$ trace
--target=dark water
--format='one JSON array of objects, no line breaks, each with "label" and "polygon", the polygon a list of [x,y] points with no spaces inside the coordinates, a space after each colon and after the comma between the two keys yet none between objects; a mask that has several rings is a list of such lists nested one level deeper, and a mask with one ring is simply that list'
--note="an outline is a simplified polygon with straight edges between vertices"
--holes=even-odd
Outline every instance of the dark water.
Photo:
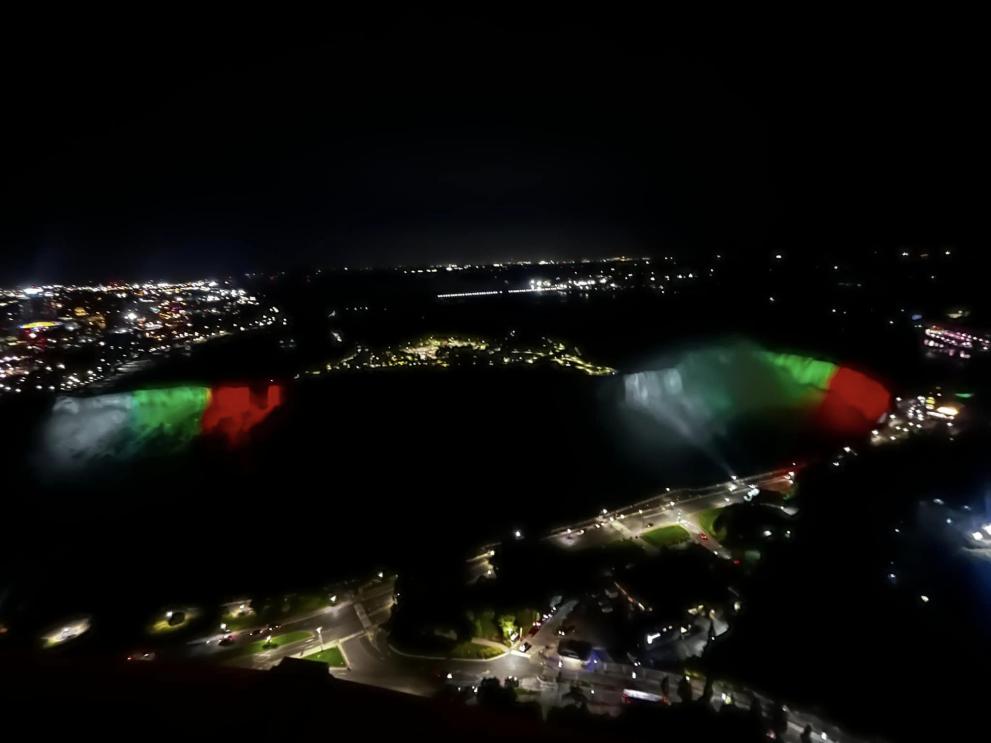
[{"label": "dark water", "polygon": [[184,452],[126,460],[115,456],[105,465],[64,472],[40,455],[44,425],[27,423],[7,454],[9,480],[18,483],[8,503],[16,527],[5,546],[5,571],[18,589],[58,610],[113,608],[123,602],[156,606],[163,602],[317,584],[381,566],[398,566],[411,559],[452,559],[518,528],[533,532],[671,487],[718,482],[731,470],[743,473],[788,463],[823,444],[800,417],[778,416],[753,427],[745,420],[702,445],[671,430],[633,425],[624,409],[622,379],[590,377],[555,369],[389,371],[335,376],[285,384],[285,401],[235,447],[219,437],[198,437]]}]

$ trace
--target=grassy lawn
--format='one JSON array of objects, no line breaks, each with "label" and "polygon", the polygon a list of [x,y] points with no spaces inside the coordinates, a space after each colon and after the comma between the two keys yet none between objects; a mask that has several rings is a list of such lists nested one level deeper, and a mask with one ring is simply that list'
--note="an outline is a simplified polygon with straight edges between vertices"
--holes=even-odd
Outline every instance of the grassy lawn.
[{"label": "grassy lawn", "polygon": [[461,659],[487,659],[500,655],[505,652],[494,647],[479,644],[472,642],[462,642],[453,646],[450,651],[450,657]]},{"label": "grassy lawn", "polygon": [[613,565],[619,565],[635,561],[643,557],[643,552],[642,545],[638,544],[633,538],[622,538],[608,542],[595,548],[601,551],[605,559]]},{"label": "grassy lawn", "polygon": [[264,637],[248,644],[241,648],[241,653],[246,654],[253,654],[262,652],[280,647],[296,642],[308,639],[313,635],[309,630],[299,630],[276,635],[274,634],[270,643]]},{"label": "grassy lawn", "polygon": [[721,541],[726,538],[726,533],[725,529],[716,529],[714,524],[722,508],[710,508],[698,513],[698,520],[701,527],[709,536]]},{"label": "grassy lawn", "polygon": [[293,597],[291,603],[293,613],[308,613],[329,606],[330,602],[326,593],[315,593],[313,594],[299,594]]},{"label": "grassy lawn", "polygon": [[274,599],[259,609],[253,606],[247,607],[245,612],[237,611],[225,614],[222,619],[229,629],[234,631],[269,624],[282,623],[287,619],[295,615],[309,613],[331,605],[329,598],[326,593],[300,593],[289,595],[286,600]]},{"label": "grassy lawn", "polygon": [[339,647],[335,646],[303,657],[304,660],[318,661],[326,663],[332,667],[345,667],[346,665],[343,655]]},{"label": "grassy lawn", "polygon": [[669,525],[671,526],[660,527],[647,532],[641,535],[642,539],[655,547],[662,548],[679,544],[690,540],[690,536],[689,532],[679,525]]},{"label": "grassy lawn", "polygon": [[164,614],[148,626],[148,633],[158,635],[172,633],[186,628],[199,616],[199,612],[195,609],[190,608],[181,610],[184,614],[183,620],[175,624],[170,624],[168,616]]},{"label": "grassy lawn", "polygon": [[253,611],[249,609],[247,611],[234,614],[228,613],[222,616],[223,621],[227,626],[227,630],[236,631],[251,627],[257,626],[263,623]]}]

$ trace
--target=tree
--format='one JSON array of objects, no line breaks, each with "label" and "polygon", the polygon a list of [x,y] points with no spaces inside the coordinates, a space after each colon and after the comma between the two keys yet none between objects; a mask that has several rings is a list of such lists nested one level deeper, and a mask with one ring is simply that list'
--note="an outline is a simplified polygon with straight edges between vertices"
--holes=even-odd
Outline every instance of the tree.
[{"label": "tree", "polygon": [[783,705],[777,702],[773,707],[771,715],[770,724],[771,729],[780,740],[787,731],[788,725],[788,717]]},{"label": "tree", "polygon": [[587,699],[585,694],[581,687],[573,684],[568,692],[564,696],[564,698],[573,701],[575,705],[583,709],[583,710],[587,708]]},{"label": "tree", "polygon": [[691,683],[687,677],[683,676],[680,681],[678,687],[678,695],[681,701],[685,703],[691,702],[693,697]]},{"label": "tree", "polygon": [[517,631],[514,614],[504,614],[499,616],[498,621],[499,627],[501,631],[502,637],[505,641],[509,641],[514,633]]},{"label": "tree", "polygon": [[478,686],[477,698],[479,706],[484,706],[504,709],[511,706],[515,703],[515,692],[513,688],[509,686],[503,686],[497,677],[489,677],[482,680]]},{"label": "tree", "polygon": [[750,714],[756,721],[763,721],[763,709],[760,700],[754,695],[750,707]]},{"label": "tree", "polygon": [[706,703],[710,703],[713,695],[713,678],[711,673],[709,673],[706,678],[704,689],[701,699]]}]

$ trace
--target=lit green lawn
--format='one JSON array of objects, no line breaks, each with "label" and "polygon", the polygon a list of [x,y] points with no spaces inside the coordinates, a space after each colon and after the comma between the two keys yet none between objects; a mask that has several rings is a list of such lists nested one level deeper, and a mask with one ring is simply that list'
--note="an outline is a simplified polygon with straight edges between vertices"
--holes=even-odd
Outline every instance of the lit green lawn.
[{"label": "lit green lawn", "polygon": [[504,651],[491,646],[470,642],[463,642],[455,645],[450,649],[450,658],[467,659],[489,659],[501,655]]},{"label": "lit green lawn", "polygon": [[241,650],[241,654],[253,654],[275,649],[296,642],[308,639],[313,635],[309,630],[299,630],[271,636],[271,642],[265,637],[245,645]]},{"label": "lit green lawn", "polygon": [[667,547],[679,544],[690,540],[690,536],[689,532],[679,525],[663,526],[641,534],[642,539],[649,544],[659,548]]},{"label": "lit green lawn", "polygon": [[260,609],[252,605],[243,612],[237,611],[223,615],[222,620],[229,630],[235,631],[253,627],[263,626],[267,624],[283,623],[288,619],[297,615],[309,613],[331,605],[329,598],[326,593],[299,593],[290,595],[286,601],[274,600]]},{"label": "lit green lawn", "polygon": [[339,647],[334,646],[303,657],[304,660],[318,661],[326,663],[332,667],[345,667],[346,663],[343,655]]},{"label": "lit green lawn", "polygon": [[698,513],[698,520],[701,527],[705,533],[717,540],[722,541],[726,536],[726,532],[725,528],[716,529],[715,522],[719,515],[722,509],[717,507],[704,510]]},{"label": "lit green lawn", "polygon": [[148,626],[148,632],[152,634],[168,634],[188,627],[190,623],[199,616],[199,611],[193,608],[180,610],[184,612],[183,620],[175,624],[170,624],[168,616],[164,614],[157,619]]},{"label": "lit green lawn", "polygon": [[229,631],[237,631],[251,627],[258,626],[264,623],[250,610],[242,613],[232,614],[224,614],[223,621]]}]

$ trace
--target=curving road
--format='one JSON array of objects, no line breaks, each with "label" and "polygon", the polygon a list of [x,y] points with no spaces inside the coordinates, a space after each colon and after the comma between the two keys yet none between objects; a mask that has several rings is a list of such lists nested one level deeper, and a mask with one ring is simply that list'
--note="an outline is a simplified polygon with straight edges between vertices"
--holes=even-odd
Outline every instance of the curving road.
[{"label": "curving road", "polygon": [[[258,669],[270,668],[289,656],[300,657],[318,651],[322,645],[339,644],[349,667],[331,672],[340,678],[422,696],[432,695],[447,685],[473,687],[486,677],[519,679],[521,687],[545,707],[565,704],[573,685],[581,687],[592,711],[616,715],[623,704],[624,689],[659,693],[662,679],[667,676],[673,693],[681,677],[661,671],[605,661],[586,664],[557,656],[557,630],[578,602],[568,601],[529,638],[532,646],[527,654],[515,649],[488,661],[414,657],[393,651],[381,627],[388,618],[394,602],[394,580],[390,577],[369,583],[342,598],[337,605],[283,623],[278,633],[309,629],[311,637],[270,651],[238,656],[238,646],[259,638],[242,632],[232,648],[218,646],[219,635],[198,640],[186,647],[189,655],[216,659]],[[742,502],[751,485],[783,491],[793,486],[793,472],[779,470],[699,489],[674,491],[554,530],[544,537],[567,549],[581,549],[622,539],[632,539],[648,550],[653,548],[641,538],[644,532],[677,523],[688,530],[693,538],[722,558],[730,555],[711,537],[703,538],[697,515],[706,509]],[[815,741],[854,740],[815,716],[791,709],[788,738],[797,741],[805,724],[813,725]],[[712,703],[749,706],[754,695],[768,706],[771,701],[751,691],[736,689],[716,681]],[[492,571],[488,559],[492,545],[467,562],[472,581]],[[691,683],[696,697],[703,693],[704,679],[692,678]]]}]

